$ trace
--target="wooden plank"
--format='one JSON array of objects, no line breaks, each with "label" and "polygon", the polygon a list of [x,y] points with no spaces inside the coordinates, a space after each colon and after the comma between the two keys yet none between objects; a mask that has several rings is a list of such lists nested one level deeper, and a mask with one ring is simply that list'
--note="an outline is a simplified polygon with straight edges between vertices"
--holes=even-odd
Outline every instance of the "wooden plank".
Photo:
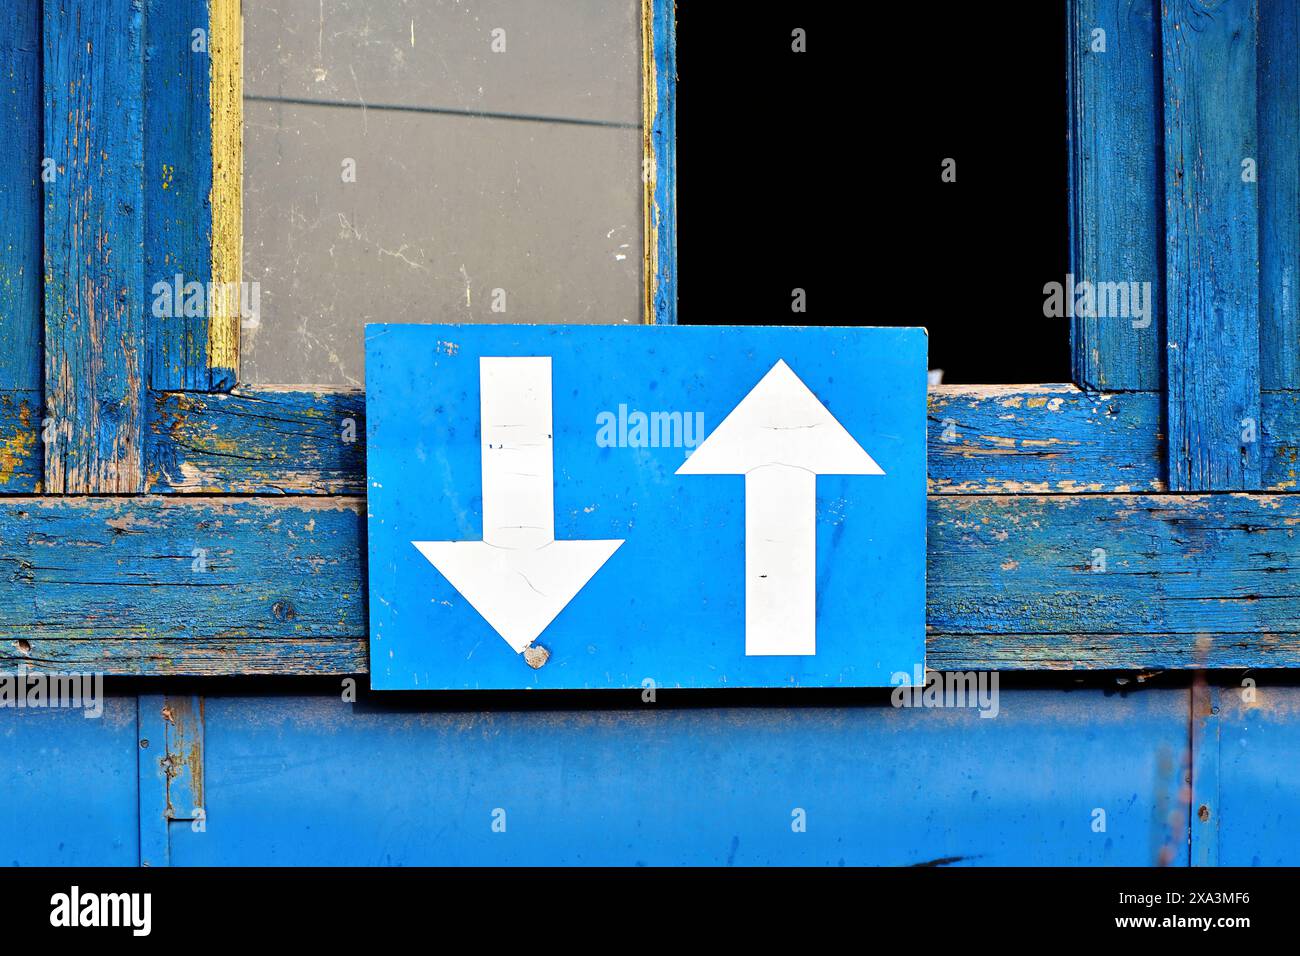
[{"label": "wooden plank", "polygon": [[1287,391],[1262,394],[1262,458],[1263,480],[1266,490],[1293,491],[1300,488],[1300,391]]},{"label": "wooden plank", "polygon": [[1161,399],[1158,393],[1088,393],[1067,385],[1035,386],[942,386],[929,391],[928,472],[930,494],[1141,492],[1165,490],[1160,424]]},{"label": "wooden plank", "polygon": [[1167,391],[1170,488],[1177,491],[1246,490],[1260,487],[1261,456],[1257,434],[1260,421],[1258,215],[1257,183],[1249,179],[1249,164],[1258,161],[1256,126],[1257,0],[1224,0],[1210,8],[1195,0],[1168,0],[1164,7],[1163,40],[1167,230]]},{"label": "wooden plank", "polygon": [[365,490],[365,395],[357,390],[299,391],[264,387],[244,389],[232,394],[154,393],[147,445],[148,490],[188,493],[295,494],[359,494]]},{"label": "wooden plank", "polygon": [[182,639],[171,637],[70,637],[58,635],[26,637],[28,651],[19,650],[12,641],[0,640],[0,666],[15,667],[24,662],[30,667],[112,675],[157,677],[164,676],[327,676],[365,674],[368,669],[369,649],[365,634],[331,638],[297,637],[290,639],[251,637],[236,640],[229,637]]},{"label": "wooden plank", "polygon": [[215,499],[141,496],[129,498],[36,498],[0,500],[0,581],[0,642],[5,660],[71,663],[77,661],[109,673],[184,673],[327,672],[342,662],[355,663],[357,639],[365,634],[363,575],[363,503],[355,499]]},{"label": "wooden plank", "polygon": [[645,320],[648,324],[677,324],[676,170],[676,76],[675,4],[669,0],[642,0],[643,137],[644,226],[645,266],[643,272]]},{"label": "wooden plank", "polygon": [[[144,83],[148,113],[144,124],[145,286],[147,290],[150,386],[156,389],[209,389],[208,357],[208,295],[193,295],[197,287],[205,290],[212,277],[212,124],[209,107],[210,67],[207,43],[208,0],[148,0]],[[206,31],[195,39],[193,30]]]},{"label": "wooden plank", "polygon": [[1014,669],[1118,667],[1189,668],[1300,666],[1300,552],[1295,545],[1300,519],[1300,495],[1231,495],[1193,496],[1039,496],[931,497],[929,529],[929,665],[957,669],[989,665]]},{"label": "wooden plank", "polygon": [[[928,450],[929,490],[931,494],[1004,494],[1161,492],[1166,490],[1161,408],[1164,398],[1158,393],[1087,393],[1069,386],[942,386],[930,391]],[[1262,393],[1260,430],[1261,488],[1266,491],[1293,491],[1300,488],[1300,390]]]},{"label": "wooden plank", "polygon": [[[1300,667],[1300,495],[1203,495],[1199,496],[1075,495],[1035,496],[931,496],[929,525],[928,664],[941,669],[1073,670],[1131,668]],[[10,583],[0,591],[0,663],[81,666],[116,674],[357,673],[366,668],[363,501],[353,498],[212,499],[146,496],[129,499],[41,498],[0,500],[0,578]],[[195,570],[196,549],[204,549],[205,570]]]},{"label": "wooden plank", "polygon": [[1300,4],[1293,2],[1267,2],[1260,5],[1258,56],[1258,88],[1260,263],[1260,346],[1262,387],[1267,390],[1300,388],[1300,257],[1300,51],[1296,48],[1300,31]]},{"label": "wooden plank", "polygon": [[43,396],[37,390],[16,392],[0,392],[0,493],[8,494],[35,493],[41,491],[43,458],[40,440],[40,410]]},{"label": "wooden plank", "polygon": [[1162,386],[1160,370],[1160,334],[1164,320],[1163,257],[1163,185],[1160,174],[1161,134],[1158,13],[1155,0],[1121,4],[1099,0],[1072,0],[1069,13],[1070,193],[1071,268],[1076,282],[1150,283],[1150,318],[1075,316],[1071,328],[1075,381],[1088,388],[1112,390],[1159,390]]},{"label": "wooden plank", "polygon": [[90,6],[73,0],[44,0],[44,152],[55,161],[57,176],[46,184],[44,234],[46,288],[44,334],[45,405],[54,432],[45,454],[45,487],[50,493],[137,492],[143,489],[144,344],[141,96],[142,92],[141,9],[133,0],[107,0]]},{"label": "wooden plank", "polygon": [[[1088,393],[1068,385],[1035,386],[939,386],[929,394],[928,473],[931,495],[1010,494],[1141,493],[1166,491],[1161,428],[1163,398],[1157,393]],[[312,390],[254,386],[228,394],[153,393],[147,444],[148,491],[156,493],[211,494],[364,494],[365,448],[364,392],[352,389]],[[1261,432],[1264,490],[1293,490],[1300,487],[1300,391],[1264,394]],[[0,401],[0,430],[6,420]]]},{"label": "wooden plank", "polygon": [[44,154],[41,126],[42,78],[41,0],[12,0],[0,24],[0,128],[5,132],[0,138],[0,273],[0,391],[41,388],[42,270],[42,161]]},{"label": "wooden plank", "polygon": [[[1159,395],[1152,393],[1088,394],[1068,385],[1040,386],[939,386],[929,395],[929,489],[937,494],[1124,492],[1164,490]],[[154,393],[148,439],[148,491],[159,493],[322,494],[364,494],[365,483],[365,393],[349,389],[306,391],[256,386],[228,394]],[[1300,439],[1300,408],[1282,417],[1280,428],[1293,428]]]},{"label": "wooden plank", "polygon": [[227,291],[210,314],[207,361],[211,371],[210,387],[214,390],[229,390],[238,382],[241,314],[242,249],[243,95],[242,68],[243,32],[241,0],[211,0],[210,50],[211,56],[211,139],[213,180],[211,194],[212,225],[211,270],[214,283]]}]

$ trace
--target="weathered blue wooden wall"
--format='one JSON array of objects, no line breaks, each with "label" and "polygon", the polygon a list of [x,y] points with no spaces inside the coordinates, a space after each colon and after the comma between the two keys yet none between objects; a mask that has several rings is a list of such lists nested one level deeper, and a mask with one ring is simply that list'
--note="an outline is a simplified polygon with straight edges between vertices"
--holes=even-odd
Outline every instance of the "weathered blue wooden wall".
[{"label": "weathered blue wooden wall", "polygon": [[[10,863],[1008,863],[1300,863],[1299,687],[1267,682],[1248,700],[1233,676],[1211,674],[1221,687],[1153,682],[1003,690],[1000,716],[892,709],[885,701],[681,701],[579,711],[520,705],[486,714],[428,698],[346,705],[334,693],[291,694],[250,674],[364,674],[364,443],[338,440],[347,421],[364,437],[364,396],[354,391],[254,389],[219,395],[174,390],[211,387],[200,325],[153,322],[146,313],[157,272],[205,270],[209,149],[204,61],[180,43],[204,18],[204,2],[17,0],[0,36],[0,491],[0,563],[0,663],[153,675],[147,694],[114,696],[100,721],[73,711],[1,711],[0,862]],[[1151,326],[1082,318],[1073,325],[1077,385],[937,388],[930,398],[930,663],[944,667],[1081,670],[1300,666],[1300,589],[1295,546],[1300,423],[1295,282],[1300,238],[1296,3],[1227,0],[1208,13],[1188,3],[1070,1],[1071,248],[1078,279],[1153,282],[1158,304]],[[650,195],[656,282],[647,290],[661,322],[675,315],[672,16],[655,0],[650,35],[657,106],[644,130],[657,168]],[[174,683],[181,674],[239,675],[237,687]],[[807,833],[790,830],[793,809],[807,811]],[[1257,159],[1258,184],[1242,178],[1244,159]],[[39,181],[43,157],[56,159],[54,180]],[[84,494],[145,491],[149,497],[86,498]],[[1090,48],[1096,28],[1109,36],[1105,55]],[[506,810],[506,833],[490,829],[495,808]],[[1171,495],[1235,488],[1251,495]],[[1107,812],[1105,833],[1092,830],[1095,809]],[[1258,418],[1254,446],[1241,429]]]}]

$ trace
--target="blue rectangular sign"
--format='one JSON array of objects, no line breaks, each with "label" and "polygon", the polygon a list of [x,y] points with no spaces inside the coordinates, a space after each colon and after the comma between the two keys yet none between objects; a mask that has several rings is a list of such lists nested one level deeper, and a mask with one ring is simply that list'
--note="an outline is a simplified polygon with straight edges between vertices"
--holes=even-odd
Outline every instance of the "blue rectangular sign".
[{"label": "blue rectangular sign", "polygon": [[925,497],[926,337],[923,329],[765,327],[429,325],[383,324],[366,327],[369,582],[371,682],[376,689],[437,689],[884,686],[924,661],[926,501]]}]

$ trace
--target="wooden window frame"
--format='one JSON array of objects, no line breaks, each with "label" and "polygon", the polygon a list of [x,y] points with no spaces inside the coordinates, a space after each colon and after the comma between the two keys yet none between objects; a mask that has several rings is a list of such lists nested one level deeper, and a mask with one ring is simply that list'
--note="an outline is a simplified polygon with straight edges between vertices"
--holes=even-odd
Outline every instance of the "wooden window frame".
[{"label": "wooden window frame", "polygon": [[[1296,152],[1292,74],[1257,85],[1256,70],[1296,70],[1271,52],[1281,36],[1276,20],[1258,21],[1258,0],[1227,0],[1213,30],[1181,30],[1185,5],[1146,0],[1123,11],[1100,0],[1061,0],[1069,5],[1072,268],[1080,279],[1154,275],[1164,302],[1151,329],[1081,318],[1071,326],[1076,385],[940,386],[930,392],[928,664],[938,669],[1073,670],[1300,666],[1300,574],[1287,557],[1300,519],[1295,472],[1300,440],[1296,305],[1267,299],[1296,257],[1295,175],[1241,191],[1219,169],[1259,142],[1260,163]],[[145,277],[176,272],[239,280],[239,0],[97,0],[44,0],[42,151],[60,170],[55,182],[40,184],[42,216],[24,204],[19,249],[4,250],[8,266],[43,248],[43,386],[29,387],[21,369],[0,382],[0,568],[13,583],[0,590],[0,666],[23,663],[135,675],[364,674],[368,659],[365,577],[364,396],[359,390],[238,387],[238,329],[231,316],[157,322],[148,316]],[[676,321],[673,0],[643,0],[646,311],[657,322]],[[188,47],[194,23],[207,23],[210,58],[159,53]],[[0,308],[31,308],[29,285],[0,287]],[[1108,31],[1110,60],[1098,60],[1085,45],[1094,28]],[[1261,106],[1214,119],[1218,94]],[[1213,260],[1215,298],[1190,280]],[[31,95],[8,92],[0,107],[20,116]],[[1240,419],[1254,413],[1259,441],[1240,442]],[[29,196],[25,172],[0,197]],[[1258,269],[1240,236],[1260,235]],[[1123,150],[1142,150],[1145,164],[1122,162]],[[8,349],[40,348],[19,332]]]}]

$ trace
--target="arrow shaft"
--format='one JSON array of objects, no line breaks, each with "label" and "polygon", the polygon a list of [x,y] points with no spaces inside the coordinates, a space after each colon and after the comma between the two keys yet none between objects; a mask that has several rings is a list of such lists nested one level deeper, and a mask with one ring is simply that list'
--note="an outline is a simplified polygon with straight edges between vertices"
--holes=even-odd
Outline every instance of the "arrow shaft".
[{"label": "arrow shaft", "polygon": [[554,483],[552,415],[552,377],[550,357],[480,357],[480,403],[482,463],[483,538],[490,545],[507,548],[537,548],[554,540]]},{"label": "arrow shaft", "polygon": [[746,551],[746,655],[815,655],[816,585],[816,474],[806,469],[772,463],[747,472],[745,481]]}]

